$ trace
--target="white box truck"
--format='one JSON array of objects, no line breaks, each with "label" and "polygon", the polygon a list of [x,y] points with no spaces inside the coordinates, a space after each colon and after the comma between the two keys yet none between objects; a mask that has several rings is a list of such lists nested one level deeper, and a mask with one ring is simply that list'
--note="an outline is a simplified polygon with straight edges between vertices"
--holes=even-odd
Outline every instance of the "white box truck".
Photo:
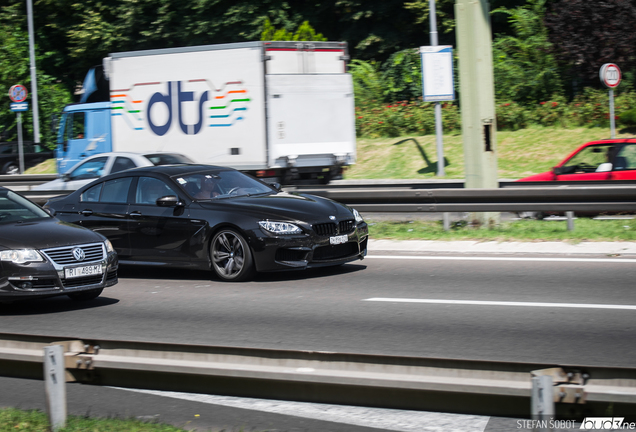
[{"label": "white box truck", "polygon": [[102,69],[91,69],[85,80],[82,102],[65,107],[60,124],[56,154],[58,173],[62,175],[77,162],[96,153],[116,151],[181,153],[200,163],[233,167],[260,177],[285,183],[320,182],[341,178],[344,167],[355,162],[355,114],[352,79],[347,72],[348,46],[343,42],[247,42],[241,43],[115,53],[104,59]]}]

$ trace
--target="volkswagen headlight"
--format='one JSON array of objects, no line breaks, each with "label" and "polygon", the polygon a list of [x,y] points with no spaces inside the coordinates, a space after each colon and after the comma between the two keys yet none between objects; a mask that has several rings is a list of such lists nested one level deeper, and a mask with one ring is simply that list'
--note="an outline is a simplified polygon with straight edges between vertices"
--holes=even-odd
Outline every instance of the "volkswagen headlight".
[{"label": "volkswagen headlight", "polygon": [[357,210],[356,209],[352,209],[352,210],[356,223],[360,223],[364,221],[364,220]]},{"label": "volkswagen headlight", "polygon": [[286,222],[259,221],[259,225],[265,230],[276,234],[299,234],[303,232],[299,227],[294,224]]},{"label": "volkswagen headlight", "polygon": [[5,250],[0,252],[0,260],[5,261],[10,261],[17,264],[22,264],[28,262],[39,262],[44,261],[43,257],[34,249],[21,249],[19,250]]},{"label": "volkswagen headlight", "polygon": [[105,240],[104,242],[106,249],[107,253],[111,253],[114,252],[114,249],[111,242],[109,240]]}]

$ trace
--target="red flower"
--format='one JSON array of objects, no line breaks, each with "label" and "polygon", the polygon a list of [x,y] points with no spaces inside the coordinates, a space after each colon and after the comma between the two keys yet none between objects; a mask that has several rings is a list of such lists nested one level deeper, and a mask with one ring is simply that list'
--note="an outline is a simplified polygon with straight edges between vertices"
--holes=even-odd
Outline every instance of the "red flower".
[{"label": "red flower", "polygon": [[552,107],[554,107],[558,106],[558,103],[556,102],[552,102]]},{"label": "red flower", "polygon": [[543,105],[547,102],[540,102],[540,105]]},{"label": "red flower", "polygon": [[358,119],[362,119],[363,117],[364,116],[359,116]]},{"label": "red flower", "polygon": [[379,121],[378,124],[383,124],[383,122],[381,121]]},{"label": "red flower", "polygon": [[504,106],[510,106],[511,104],[512,103],[508,103],[504,104]]}]

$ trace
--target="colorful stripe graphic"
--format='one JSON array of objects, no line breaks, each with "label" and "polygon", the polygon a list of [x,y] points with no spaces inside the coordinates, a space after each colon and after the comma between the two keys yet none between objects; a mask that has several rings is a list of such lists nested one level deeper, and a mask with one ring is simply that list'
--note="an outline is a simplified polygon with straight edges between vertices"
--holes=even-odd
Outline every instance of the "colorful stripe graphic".
[{"label": "colorful stripe graphic", "polygon": [[[228,127],[245,118],[239,112],[246,112],[251,99],[247,95],[247,90],[243,88],[243,82],[239,80],[226,82],[219,89],[207,79],[192,79],[184,82],[191,83],[206,83],[209,90],[199,90],[194,92],[195,102],[205,93],[209,91],[210,95],[204,106],[214,102],[219,104],[214,106],[207,106],[208,109],[213,110],[214,115],[206,116],[209,127]],[[128,88],[111,90],[111,117],[122,118],[132,130],[143,130],[147,128],[147,120],[144,115],[143,103],[152,97],[147,95],[147,99],[135,98],[133,93],[138,87],[149,86],[158,86],[157,91],[165,96],[167,89],[166,85],[174,85],[167,82],[144,82],[135,84]],[[173,101],[172,112],[174,116],[181,107],[173,106],[178,104]],[[181,91],[193,91],[189,89]],[[144,95],[148,94],[146,89]]]}]

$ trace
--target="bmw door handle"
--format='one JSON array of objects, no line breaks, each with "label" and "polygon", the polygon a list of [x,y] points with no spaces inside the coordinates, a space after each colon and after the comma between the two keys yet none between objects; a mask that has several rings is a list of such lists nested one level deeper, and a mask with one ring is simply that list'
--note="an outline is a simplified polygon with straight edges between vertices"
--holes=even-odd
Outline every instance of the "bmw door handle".
[{"label": "bmw door handle", "polygon": [[86,209],[88,210],[84,210],[80,211],[80,215],[81,214],[84,216],[90,216],[94,213],[92,212],[94,211]]},{"label": "bmw door handle", "polygon": [[142,216],[142,213],[137,211],[133,212],[132,212],[128,215],[133,218],[137,218]]}]

